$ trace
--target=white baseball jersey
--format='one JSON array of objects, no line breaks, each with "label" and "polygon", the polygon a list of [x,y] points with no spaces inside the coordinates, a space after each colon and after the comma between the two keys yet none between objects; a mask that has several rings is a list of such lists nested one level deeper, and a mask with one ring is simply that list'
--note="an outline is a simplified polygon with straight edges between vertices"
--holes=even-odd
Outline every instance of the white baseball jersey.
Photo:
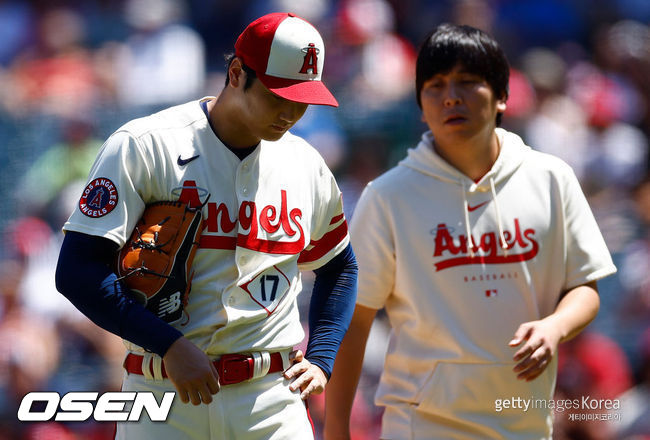
[{"label": "white baseball jersey", "polygon": [[[65,224],[64,229],[108,238],[123,246],[147,204],[156,201],[181,200],[196,206],[207,202],[203,208],[205,227],[192,267],[195,273],[187,307],[189,322],[175,325],[187,337],[210,356],[256,350],[272,351],[290,348],[303,340],[304,334],[299,318],[296,298],[301,289],[300,270],[310,270],[320,267],[345,248],[349,241],[340,192],[333,176],[318,153],[305,140],[288,133],[276,142],[262,141],[252,153],[242,161],[221,143],[210,127],[198,100],[126,123],[105,142],[91,171],[87,186],[76,210]],[[143,351],[140,347],[127,343],[131,351]]]},{"label": "white baseball jersey", "polygon": [[[409,150],[408,158],[368,185],[357,206],[351,226],[351,236],[359,266],[358,303],[377,310],[385,306],[393,330],[376,399],[385,409],[382,438],[551,438],[552,418],[548,403],[553,395],[557,367],[555,360],[536,381],[517,381],[512,358],[516,350],[507,345],[521,323],[546,317],[554,311],[562,291],[610,275],[616,271],[598,227],[572,170],[558,158],[531,150],[517,135],[497,128],[502,149],[492,169],[476,183],[438,157],[432,147],[432,133],[426,132],[417,148]],[[496,399],[540,399],[536,407],[496,410]]]}]

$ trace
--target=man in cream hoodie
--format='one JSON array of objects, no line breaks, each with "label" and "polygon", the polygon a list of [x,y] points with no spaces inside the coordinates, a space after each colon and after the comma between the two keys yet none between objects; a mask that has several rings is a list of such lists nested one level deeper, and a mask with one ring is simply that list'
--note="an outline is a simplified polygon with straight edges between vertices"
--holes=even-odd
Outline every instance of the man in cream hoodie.
[{"label": "man in cream hoodie", "polygon": [[594,319],[600,306],[596,281],[617,271],[573,171],[560,159],[532,150],[515,134],[497,127],[506,108],[509,68],[504,52],[492,38],[473,27],[444,25],[431,32],[421,47],[416,66],[417,99],[430,130],[400,164],[367,185],[356,208],[350,234],[360,268],[357,304],[350,328],[339,351],[327,393],[325,435],[326,440],[349,438],[349,418],[369,330],[377,310],[385,308],[392,330],[384,367],[376,397],[376,405],[383,406],[382,439],[475,439],[498,438],[535,439],[552,438],[552,401],[556,377],[558,344],[575,336]]}]

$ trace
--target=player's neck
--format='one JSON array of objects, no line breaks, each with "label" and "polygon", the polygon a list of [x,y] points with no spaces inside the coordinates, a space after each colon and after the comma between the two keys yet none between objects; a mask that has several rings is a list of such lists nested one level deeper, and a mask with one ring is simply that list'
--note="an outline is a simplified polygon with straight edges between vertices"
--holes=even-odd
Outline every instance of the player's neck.
[{"label": "player's neck", "polygon": [[443,139],[434,141],[433,147],[437,154],[455,168],[473,180],[478,181],[490,170],[496,161],[500,152],[500,143],[494,129],[486,135],[478,135],[470,138]]},{"label": "player's neck", "polygon": [[237,110],[231,106],[229,100],[222,94],[216,99],[208,102],[208,110],[210,122],[214,132],[221,142],[231,149],[249,148],[258,144],[260,139],[251,134],[248,128],[243,124],[238,116]]}]

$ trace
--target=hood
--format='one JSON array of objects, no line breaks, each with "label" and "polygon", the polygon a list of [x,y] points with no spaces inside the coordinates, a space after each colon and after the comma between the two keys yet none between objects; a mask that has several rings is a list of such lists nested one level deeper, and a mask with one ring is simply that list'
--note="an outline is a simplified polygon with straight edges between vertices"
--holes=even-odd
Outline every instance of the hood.
[{"label": "hood", "polygon": [[425,132],[416,148],[409,149],[407,157],[399,162],[400,166],[408,167],[441,180],[460,185],[464,184],[468,192],[474,192],[483,187],[489,190],[491,178],[497,186],[513,174],[520,166],[525,156],[531,149],[525,145],[522,139],[517,135],[497,127],[496,131],[501,147],[499,155],[491,169],[479,181],[475,182],[448,163],[436,153],[433,147],[433,134],[429,131]]},{"label": "hood", "polygon": [[505,239],[497,195],[497,187],[508,179],[520,166],[531,148],[525,145],[522,139],[517,135],[497,127],[496,132],[501,148],[496,161],[488,172],[479,181],[475,182],[448,163],[436,153],[433,147],[433,134],[429,131],[424,133],[421,140],[416,148],[408,150],[407,158],[399,162],[399,166],[404,166],[446,182],[460,186],[462,195],[459,201],[463,206],[466,232],[473,245],[469,246],[472,257],[478,249],[471,238],[471,227],[467,199],[467,195],[479,191],[485,192],[490,191],[493,197],[493,209],[495,210],[500,239],[500,244],[506,255],[508,247]]}]

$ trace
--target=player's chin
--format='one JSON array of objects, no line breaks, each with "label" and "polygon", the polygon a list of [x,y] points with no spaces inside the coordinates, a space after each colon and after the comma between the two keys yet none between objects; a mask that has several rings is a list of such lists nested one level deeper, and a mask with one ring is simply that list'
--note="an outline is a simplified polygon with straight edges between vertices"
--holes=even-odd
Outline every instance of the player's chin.
[{"label": "player's chin", "polygon": [[271,130],[267,132],[263,138],[264,140],[269,141],[276,141],[280,139],[286,132],[288,130],[281,130],[283,131],[275,130]]}]

